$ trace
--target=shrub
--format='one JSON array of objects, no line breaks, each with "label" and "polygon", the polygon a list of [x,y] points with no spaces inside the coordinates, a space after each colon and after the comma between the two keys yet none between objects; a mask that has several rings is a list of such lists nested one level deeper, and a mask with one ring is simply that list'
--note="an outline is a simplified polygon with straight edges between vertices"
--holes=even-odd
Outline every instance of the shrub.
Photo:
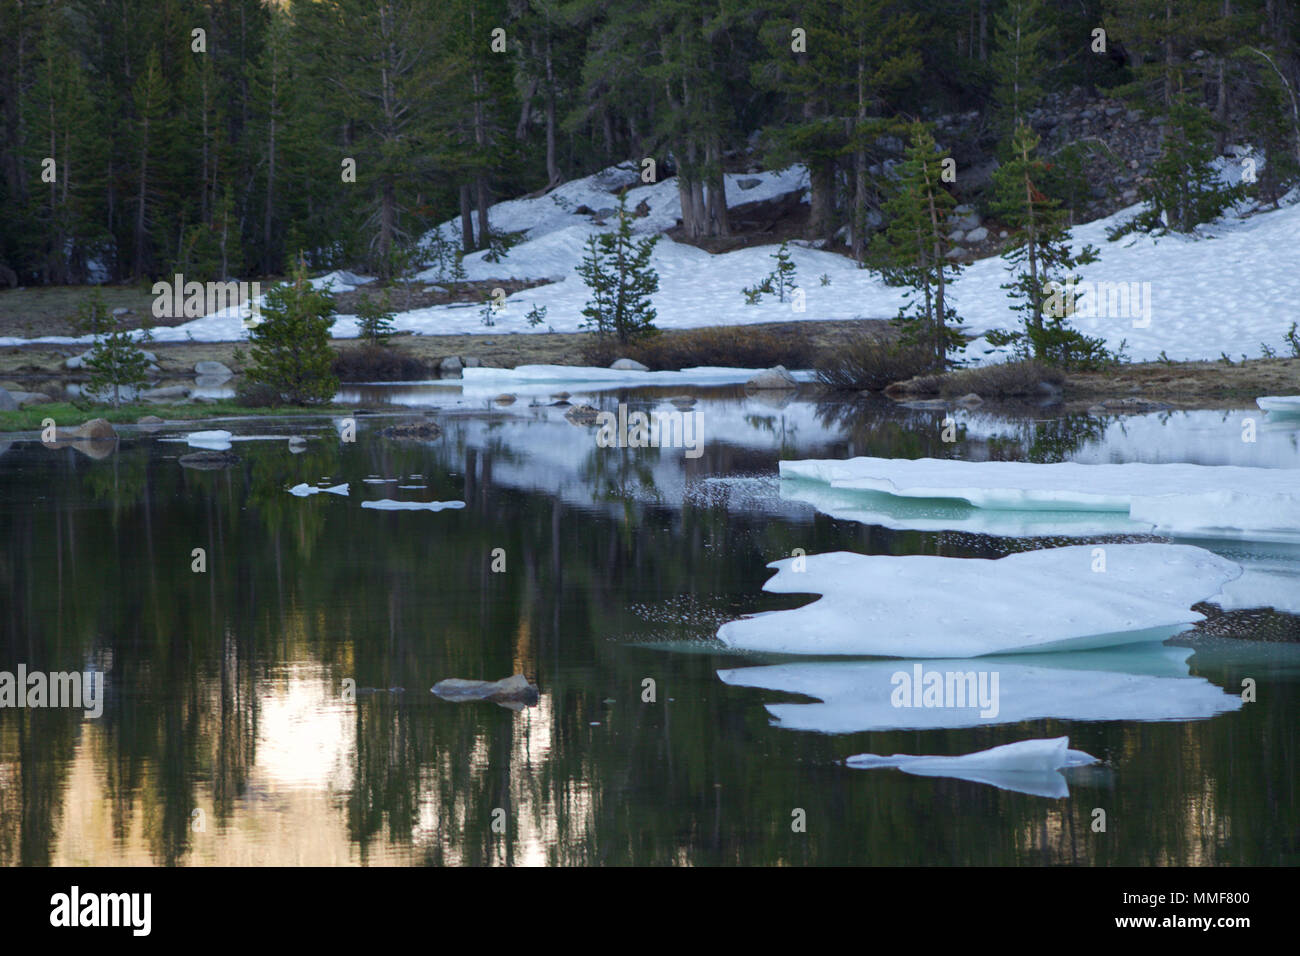
[{"label": "shrub", "polygon": [[395,313],[391,310],[388,290],[384,290],[380,301],[376,303],[366,294],[361,295],[356,308],[356,315],[360,334],[370,348],[374,348],[385,345],[395,331],[392,323]]},{"label": "shrub", "polygon": [[1039,395],[1042,382],[1059,387],[1065,382],[1065,376],[1061,369],[1037,361],[1026,360],[963,369],[941,374],[924,375],[907,382],[903,391],[908,394],[923,395],[939,395],[946,398],[958,397],[973,392],[985,398],[1029,397]]},{"label": "shrub", "polygon": [[628,357],[640,362],[652,370],[674,370],[702,366],[765,368],[782,365],[788,368],[807,368],[813,364],[813,350],[805,338],[796,331],[788,334],[742,328],[708,328],[665,332],[651,339],[625,345],[595,337],[582,347],[583,361],[605,367],[617,358]]},{"label": "shrub", "polygon": [[235,401],[239,406],[251,408],[261,408],[276,407],[283,403],[278,391],[266,383],[250,381],[246,378],[240,378],[235,387]]},{"label": "shrub", "polygon": [[410,381],[428,378],[432,371],[424,361],[393,348],[364,345],[359,347],[340,350],[332,365],[332,371],[340,380],[354,382],[379,381]]},{"label": "shrub", "polygon": [[867,334],[855,338],[844,345],[819,356],[814,365],[820,382],[834,389],[879,391],[896,382],[910,378],[933,367],[933,353],[925,345],[905,342],[878,334]]}]

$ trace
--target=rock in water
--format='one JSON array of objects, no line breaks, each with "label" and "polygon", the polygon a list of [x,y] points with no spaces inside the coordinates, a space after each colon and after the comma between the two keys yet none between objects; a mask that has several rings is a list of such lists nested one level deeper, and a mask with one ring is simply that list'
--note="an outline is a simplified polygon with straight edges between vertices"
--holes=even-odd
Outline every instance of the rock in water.
[{"label": "rock in water", "polygon": [[79,427],[56,430],[56,440],[86,440],[105,441],[117,439],[117,434],[113,427],[106,419],[97,418],[88,421]]},{"label": "rock in water", "polygon": [[648,367],[638,361],[624,357],[616,360],[608,367],[613,370],[640,371],[649,371]]},{"label": "rock in water", "polygon": [[571,406],[565,414],[566,420],[575,425],[582,426],[590,426],[598,423],[599,411],[595,408],[587,404]]},{"label": "rock in water", "polygon": [[499,681],[482,681],[452,678],[440,681],[431,688],[432,693],[445,700],[456,702],[476,700],[488,700],[515,710],[535,704],[539,695],[538,688],[529,682],[523,674],[517,674]]},{"label": "rock in water", "polygon": [[177,462],[183,467],[198,470],[217,470],[226,468],[239,462],[239,457],[230,452],[218,451],[202,451],[181,456]]},{"label": "rock in water", "polygon": [[795,389],[799,386],[797,381],[783,366],[779,365],[773,368],[762,371],[749,380],[746,384],[746,388],[753,389]]},{"label": "rock in water", "polygon": [[442,428],[435,422],[429,421],[403,423],[383,429],[380,434],[385,437],[401,440],[433,440],[442,436]]}]

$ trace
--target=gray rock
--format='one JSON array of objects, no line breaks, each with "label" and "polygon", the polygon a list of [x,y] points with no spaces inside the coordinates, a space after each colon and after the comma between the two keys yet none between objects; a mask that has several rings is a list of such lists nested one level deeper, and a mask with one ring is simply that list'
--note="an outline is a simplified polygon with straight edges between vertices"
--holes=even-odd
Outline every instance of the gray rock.
[{"label": "gray rock", "polygon": [[744,179],[737,180],[737,186],[742,190],[749,190],[758,186],[761,185],[761,179],[753,178],[746,178]]},{"label": "gray rock", "polygon": [[477,368],[482,367],[482,361],[477,357],[470,356],[462,358],[463,368]]},{"label": "gray rock", "polygon": [[794,389],[798,388],[798,383],[790,373],[782,366],[777,366],[758,373],[746,383],[746,389]]},{"label": "gray rock", "polygon": [[464,366],[461,360],[458,356],[449,356],[442,359],[439,365],[440,372],[458,372],[462,370]]},{"label": "gray rock", "polygon": [[965,234],[963,230],[959,229],[953,229],[948,235],[949,241],[953,243],[959,243],[965,238]]},{"label": "gray rock", "polygon": [[503,393],[496,396],[493,400],[497,405],[511,405],[517,400],[515,395],[508,393]]},{"label": "gray rock", "polygon": [[165,424],[165,420],[157,416],[151,415],[145,415],[138,419],[136,424],[142,426],[155,426]]},{"label": "gray rock", "polygon": [[230,377],[218,376],[197,376],[194,383],[197,388],[218,388],[230,381]]},{"label": "gray rock", "polygon": [[0,411],[15,411],[20,407],[17,401],[10,392],[3,388],[0,388]]},{"label": "gray rock", "polygon": [[565,414],[565,419],[575,426],[591,426],[596,424],[600,412],[595,408],[587,404],[571,406]]},{"label": "gray rock", "polygon": [[205,360],[196,362],[193,370],[197,376],[206,377],[217,377],[227,379],[233,377],[233,372],[221,362]]},{"label": "gray rock", "polygon": [[19,391],[9,393],[17,403],[19,407],[51,403],[54,400],[48,395],[41,393]]},{"label": "gray rock", "polygon": [[112,310],[112,315],[118,318],[132,314],[132,310],[124,307],[120,307]]},{"label": "gray rock", "polygon": [[456,702],[487,700],[514,710],[535,704],[539,696],[538,688],[529,682],[523,674],[517,674],[499,681],[483,681],[452,678],[440,681],[431,688],[432,693],[445,700]]},{"label": "gray rock", "polygon": [[983,399],[976,393],[972,392],[962,396],[956,400],[956,403],[968,407],[974,407],[983,404]]},{"label": "gray rock", "polygon": [[945,254],[945,258],[952,259],[957,259],[966,253],[966,250],[960,246],[954,246]]},{"label": "gray rock", "polygon": [[648,371],[648,367],[637,361],[627,358],[618,358],[608,367],[613,370]]},{"label": "gray rock", "polygon": [[986,227],[981,226],[967,232],[965,236],[965,241],[969,243],[981,242],[988,238],[988,231]]}]

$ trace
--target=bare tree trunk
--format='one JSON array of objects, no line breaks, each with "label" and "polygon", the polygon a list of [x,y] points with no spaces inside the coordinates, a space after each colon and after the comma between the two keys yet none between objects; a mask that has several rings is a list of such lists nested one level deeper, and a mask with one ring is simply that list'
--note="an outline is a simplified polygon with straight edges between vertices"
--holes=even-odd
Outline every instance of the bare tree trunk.
[{"label": "bare tree trunk", "polygon": [[476,250],[473,222],[472,204],[469,184],[465,183],[460,186],[460,211],[462,242],[462,251],[467,254]]},{"label": "bare tree trunk", "polygon": [[714,133],[709,139],[706,156],[708,171],[706,214],[706,223],[708,234],[712,236],[726,236],[730,234],[725,185],[725,175],[722,165],[720,138]]},{"label": "bare tree trunk", "polygon": [[546,159],[548,178],[548,186],[554,187],[563,180],[559,169],[556,152],[556,103],[551,40],[548,33],[546,44],[546,55],[545,59],[546,81]]},{"label": "bare tree trunk", "polygon": [[489,192],[486,177],[481,174],[476,177],[476,191],[479,237],[479,248],[487,248],[490,243],[489,212]]}]

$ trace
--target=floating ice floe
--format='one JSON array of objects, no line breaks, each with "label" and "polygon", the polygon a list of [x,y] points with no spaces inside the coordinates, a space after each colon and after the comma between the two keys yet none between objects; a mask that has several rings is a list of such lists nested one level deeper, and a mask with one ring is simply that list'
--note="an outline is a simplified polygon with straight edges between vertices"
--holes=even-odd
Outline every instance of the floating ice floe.
[{"label": "floating ice floe", "polygon": [[1241,537],[1268,540],[1300,540],[1300,470],[1182,464],[1083,464],[1072,462],[1045,464],[1020,462],[923,459],[916,460],[861,457],[847,460],[780,461],[780,476],[823,483],[835,489],[882,493],[904,498],[965,501],[974,507],[999,511],[1085,511],[1118,513],[1161,534]]},{"label": "floating ice floe", "polygon": [[382,499],[371,501],[362,501],[362,508],[368,509],[393,511],[402,510],[424,510],[436,512],[447,509],[460,509],[465,507],[466,503],[462,501],[435,501],[423,502]]},{"label": "floating ice floe", "polygon": [[189,433],[186,438],[187,445],[212,450],[222,451],[231,449],[232,432],[224,430],[209,430]]},{"label": "floating ice floe", "polygon": [[722,643],[753,651],[781,653],[905,657],[964,657],[1051,650],[1075,650],[1165,640],[1204,618],[1189,607],[1214,596],[1241,573],[1240,566],[1199,547],[1164,544],[1121,544],[1102,547],[1079,546],[1023,552],[994,560],[917,556],[872,556],[840,552],[785,559],[768,564],[779,572],[762,586],[773,593],[824,595],[818,600],[797,609],[766,612],[724,624],[717,633]]},{"label": "floating ice floe", "polygon": [[1035,795],[1058,798],[1068,796],[1068,787],[1059,770],[1099,763],[1098,759],[1084,752],[1069,749],[1069,737],[1026,740],[960,756],[899,755],[885,756],[862,754],[847,758],[844,764],[858,769],[896,768],[914,775],[948,777],[987,784],[1001,788]]},{"label": "floating ice floe", "polygon": [[324,488],[309,485],[302,483],[288,489],[289,493],[300,497],[304,497],[321,493],[326,493],[343,496],[349,495],[349,485],[346,483]]},{"label": "floating ice floe", "polygon": [[1293,415],[1300,416],[1300,395],[1292,396],[1268,396],[1257,398],[1256,402],[1259,408],[1273,415]]},{"label": "floating ice floe", "polygon": [[1190,677],[1191,648],[1151,644],[1083,652],[959,659],[800,662],[719,670],[718,677],[728,685],[815,698],[815,703],[771,703],[764,705],[777,728],[831,734],[903,730],[952,729],[1050,719],[1088,721],[1185,721],[1209,718],[1242,708],[1241,696],[1227,692],[1202,677]]}]

